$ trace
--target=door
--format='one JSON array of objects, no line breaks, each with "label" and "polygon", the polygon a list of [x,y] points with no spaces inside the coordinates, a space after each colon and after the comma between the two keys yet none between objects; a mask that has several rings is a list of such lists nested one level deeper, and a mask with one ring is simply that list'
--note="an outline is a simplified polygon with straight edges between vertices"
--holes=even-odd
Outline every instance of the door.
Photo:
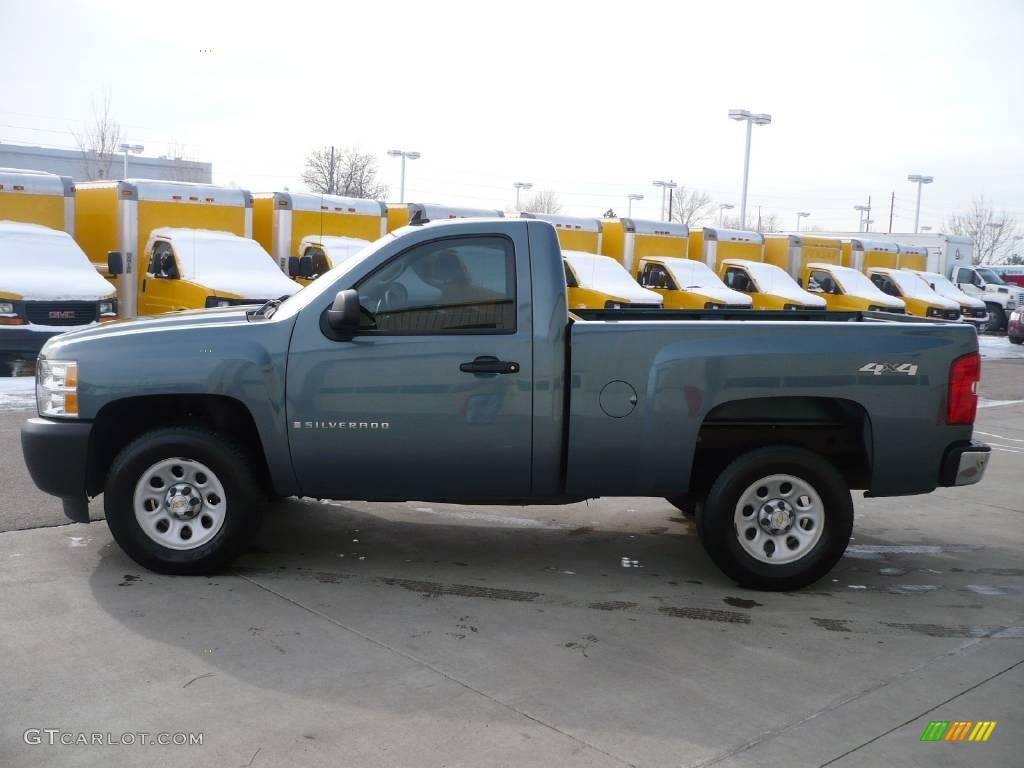
[{"label": "door", "polygon": [[974,270],[969,268],[960,267],[955,270],[954,281],[961,290],[971,296],[978,296],[984,294],[984,288],[977,285],[979,278]]},{"label": "door", "polygon": [[146,268],[139,294],[138,311],[139,315],[149,315],[172,311],[178,307],[175,301],[178,292],[178,285],[180,281],[180,271],[170,243],[165,241],[155,241]]},{"label": "door", "polygon": [[[351,341],[331,340],[317,323],[299,320],[289,356],[287,416],[294,468],[303,494],[331,498],[511,498],[529,495],[531,470],[532,370],[531,314],[528,252],[524,227],[521,235],[483,235],[437,238],[401,251],[355,284],[365,316],[360,330]],[[312,305],[302,312],[320,315],[322,308]]]}]

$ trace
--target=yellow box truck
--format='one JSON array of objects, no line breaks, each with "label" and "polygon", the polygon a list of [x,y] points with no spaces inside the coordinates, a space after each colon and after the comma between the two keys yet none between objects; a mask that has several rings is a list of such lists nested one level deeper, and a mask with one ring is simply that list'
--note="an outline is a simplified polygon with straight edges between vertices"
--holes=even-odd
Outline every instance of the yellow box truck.
[{"label": "yellow box truck", "polygon": [[954,321],[961,321],[961,306],[958,302],[940,295],[931,288],[929,284],[914,272],[888,267],[869,267],[866,271],[867,276],[884,294],[903,300],[907,313],[915,316]]},{"label": "yellow box truck", "polygon": [[702,261],[717,273],[724,259],[742,259],[759,262],[764,261],[764,237],[759,233],[713,227],[705,227],[701,230],[690,230],[688,242],[688,250],[689,258]]},{"label": "yellow box truck", "polygon": [[554,226],[562,251],[573,251],[598,255],[602,254],[602,223],[599,219],[584,217],[578,217],[539,213],[522,212],[519,217],[547,221]]},{"label": "yellow box truck", "polygon": [[53,335],[117,318],[117,305],[113,287],[99,275],[67,230],[74,230],[73,187],[69,178],[45,173],[0,169],[0,369],[18,365],[19,361],[34,360],[45,341]]},{"label": "yellow box truck", "polygon": [[662,308],[662,299],[658,293],[641,287],[623,267],[612,258],[591,253],[562,249],[567,287],[569,309]]},{"label": "yellow box truck", "polygon": [[896,243],[862,238],[842,238],[842,265],[850,267],[866,274],[868,270],[874,267],[883,268],[897,268],[899,248]]},{"label": "yellow box truck", "polygon": [[640,259],[639,285],[660,295],[665,309],[749,309],[753,305],[750,296],[728,288],[705,263],[687,258],[650,256]]},{"label": "yellow box truck", "polygon": [[[304,253],[300,246],[305,238],[312,236],[323,238],[341,237],[359,240],[366,244],[386,235],[388,218],[386,205],[379,201],[303,192],[267,192],[253,194],[253,237],[275,259],[283,273],[307,283],[312,275],[300,275],[300,259],[311,254]],[[328,269],[332,266],[329,253],[323,251]]]},{"label": "yellow box truck", "polygon": [[899,268],[917,271],[928,271],[928,249],[922,246],[903,244],[898,244],[898,264]]},{"label": "yellow box truck", "polygon": [[634,277],[639,276],[641,261],[646,257],[687,258],[689,229],[685,224],[627,218],[601,219],[602,231],[601,254],[617,260]]},{"label": "yellow box truck", "polygon": [[387,231],[391,232],[401,227],[412,223],[416,224],[439,220],[466,218],[495,217],[504,217],[503,211],[496,209],[448,206],[443,205],[418,203],[400,204],[388,203],[386,207],[387,215]]},{"label": "yellow box truck", "polygon": [[764,236],[764,261],[784,269],[796,279],[800,278],[807,264],[812,262],[823,263],[840,264],[842,256],[842,243],[840,239],[808,235],[771,233]]},{"label": "yellow box truck", "polygon": [[[117,281],[120,316],[127,317],[230,303],[248,303],[293,293],[300,285],[284,277],[264,249],[252,239],[252,196],[248,191],[211,185],[148,180],[86,182],[76,185],[76,238],[97,269]],[[204,236],[202,232],[227,233],[249,241],[251,246],[233,248],[220,239]],[[228,262],[217,257],[220,249],[230,249],[232,260]],[[154,237],[156,230],[171,230],[171,236]],[[107,259],[112,251],[120,255],[114,259]],[[187,232],[198,233],[189,242]],[[204,282],[208,276],[216,274],[212,282]]]}]

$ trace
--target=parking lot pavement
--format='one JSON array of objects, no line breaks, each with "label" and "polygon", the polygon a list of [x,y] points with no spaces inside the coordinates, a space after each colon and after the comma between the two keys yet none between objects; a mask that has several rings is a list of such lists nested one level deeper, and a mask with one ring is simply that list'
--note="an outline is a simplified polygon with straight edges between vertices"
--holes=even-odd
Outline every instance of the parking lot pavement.
[{"label": "parking lot pavement", "polygon": [[[260,541],[230,572],[213,578],[169,578],[143,571],[120,552],[102,523],[9,531],[0,536],[0,590],[2,597],[0,691],[0,765],[321,765],[474,766],[489,765],[788,766],[1019,766],[1024,678],[1024,488],[1024,387],[1020,363],[986,363],[977,431],[996,447],[984,485],[901,499],[858,499],[854,542],[834,572],[810,589],[786,595],[737,590],[703,555],[690,522],[661,500],[609,499],[566,507],[480,508],[435,504],[289,501],[271,507]],[[0,453],[5,522],[55,524],[61,520],[56,502],[34,492],[15,450]],[[92,733],[203,733],[203,746],[27,746],[22,733],[30,728]],[[919,741],[931,720],[995,720],[999,723],[985,744]],[[10,444],[25,413],[0,414],[0,439]]]}]

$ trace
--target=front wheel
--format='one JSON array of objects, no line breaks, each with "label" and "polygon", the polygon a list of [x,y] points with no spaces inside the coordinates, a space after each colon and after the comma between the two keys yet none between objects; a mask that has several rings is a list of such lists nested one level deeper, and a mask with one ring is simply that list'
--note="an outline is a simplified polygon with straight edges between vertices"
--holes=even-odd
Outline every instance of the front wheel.
[{"label": "front wheel", "polygon": [[759,590],[793,590],[812,584],[829,572],[842,556],[852,534],[853,506],[847,483],[833,465],[806,449],[786,446],[774,446],[754,450],[737,458],[719,475],[698,511],[697,528],[708,554],[722,571],[742,586]]},{"label": "front wheel", "polygon": [[107,476],[104,501],[107,523],[115,540],[132,559],[148,569],[164,574],[187,575],[209,574],[228,566],[258,530],[264,500],[259,482],[254,477],[244,451],[218,434],[191,428],[163,428],[145,434],[119,452]]},{"label": "front wheel", "polygon": [[1012,335],[1008,337],[1010,342],[1010,343],[1018,345],[1024,343],[1024,336],[1012,336]]},{"label": "front wheel", "polygon": [[1007,324],[1006,314],[1004,310],[1000,305],[993,304],[986,305],[988,313],[988,319],[982,329],[985,332],[991,333],[998,332],[1006,328]]}]

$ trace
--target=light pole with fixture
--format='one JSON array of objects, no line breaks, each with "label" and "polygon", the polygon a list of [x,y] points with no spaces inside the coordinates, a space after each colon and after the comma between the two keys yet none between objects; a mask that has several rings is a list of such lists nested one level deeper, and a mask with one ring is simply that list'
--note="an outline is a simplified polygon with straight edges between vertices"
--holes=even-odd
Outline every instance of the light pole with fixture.
[{"label": "light pole with fixture", "polygon": [[799,232],[800,230],[800,223],[802,218],[805,218],[810,216],[809,212],[800,211],[796,213],[796,231]]},{"label": "light pole with fixture", "polygon": [[655,180],[651,183],[657,187],[661,187],[662,191],[661,212],[660,221],[666,221],[665,210],[666,190],[671,189],[675,189],[678,185],[673,181]]},{"label": "light pole with fixture", "polygon": [[746,122],[746,135],[743,176],[740,209],[741,228],[746,226],[746,211],[750,153],[752,125],[767,125],[771,123],[772,119],[771,115],[763,113],[752,113],[748,110],[742,109],[730,109],[728,115],[729,119]]},{"label": "light pole with fixture", "polygon": [[405,171],[406,159],[413,160],[420,158],[421,154],[417,151],[410,151],[393,149],[386,152],[389,156],[401,158],[400,195],[400,203],[404,203]]},{"label": "light pole with fixture", "polygon": [[919,222],[922,190],[922,186],[933,182],[934,178],[931,176],[912,174],[907,177],[908,181],[918,184],[916,207],[915,211],[914,230],[915,234],[919,232]]},{"label": "light pole with fixture", "polygon": [[724,220],[724,211],[734,209],[735,205],[728,203],[722,203],[718,206],[720,211],[719,218],[719,227],[723,226]]},{"label": "light pole with fixture", "polygon": [[855,205],[853,209],[859,211],[859,217],[858,232],[865,232],[865,219],[870,213],[870,205]]},{"label": "light pole with fixture", "polygon": [[533,187],[533,183],[517,181],[513,183],[513,185],[516,191],[516,201],[515,206],[517,213],[520,209],[520,190],[529,190]]},{"label": "light pole with fixture", "polygon": [[140,144],[135,144],[121,143],[119,146],[120,151],[124,152],[123,173],[122,179],[127,179],[128,169],[128,156],[129,152],[136,154],[141,154],[144,150],[144,146]]},{"label": "light pole with fixture", "polygon": [[628,212],[627,217],[631,217],[631,212],[633,200],[634,201],[644,200],[644,195],[636,193],[627,193],[628,207]]}]

